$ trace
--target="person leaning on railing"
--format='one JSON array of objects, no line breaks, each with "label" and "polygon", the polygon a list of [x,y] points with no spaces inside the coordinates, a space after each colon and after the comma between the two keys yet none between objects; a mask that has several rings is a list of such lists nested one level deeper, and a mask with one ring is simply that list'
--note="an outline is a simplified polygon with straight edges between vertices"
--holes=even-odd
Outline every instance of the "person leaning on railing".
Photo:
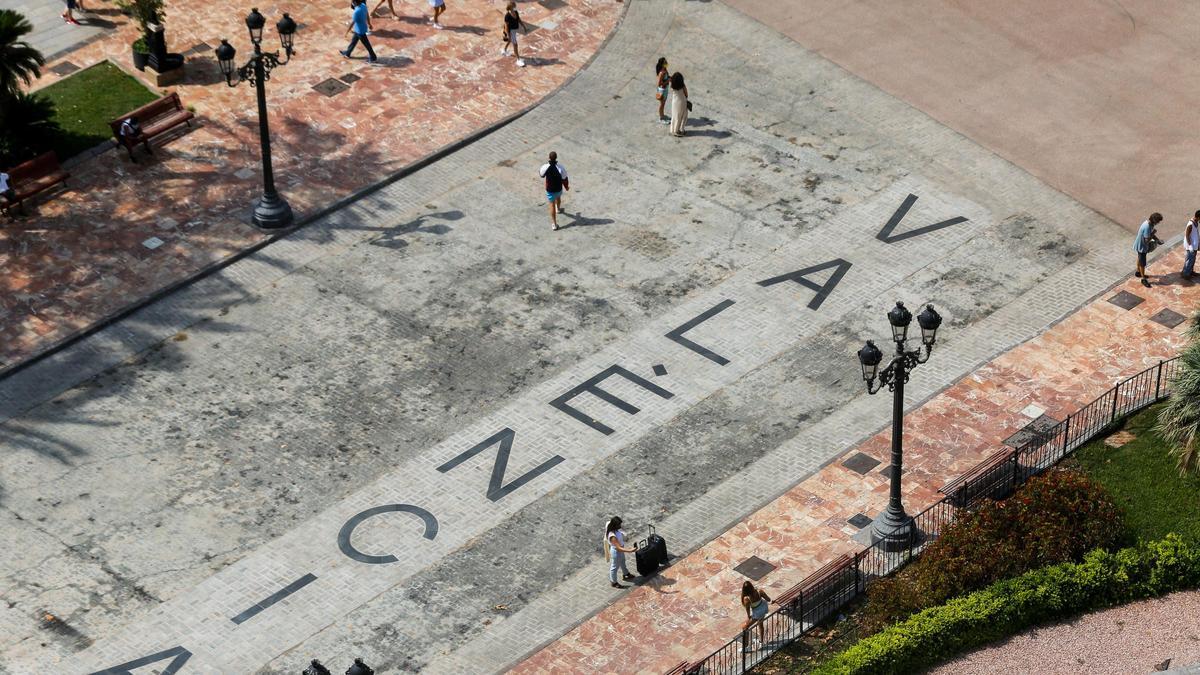
[{"label": "person leaning on railing", "polygon": [[[741,603],[747,612],[747,620],[743,630],[744,634],[753,626],[757,626],[757,636],[753,649],[761,648],[763,641],[763,627],[762,623],[768,613],[768,609],[771,598],[762,590],[758,589],[749,581],[745,581],[742,588]],[[747,644],[743,644],[743,651],[749,651],[753,648]]]}]

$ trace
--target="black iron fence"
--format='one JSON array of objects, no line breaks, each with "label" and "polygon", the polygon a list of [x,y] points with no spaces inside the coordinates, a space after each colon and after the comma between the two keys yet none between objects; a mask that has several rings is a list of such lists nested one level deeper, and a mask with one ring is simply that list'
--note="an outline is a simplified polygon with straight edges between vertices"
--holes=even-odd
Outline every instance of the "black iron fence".
[{"label": "black iron fence", "polygon": [[1022,447],[1000,451],[942,489],[945,497],[914,516],[914,538],[898,551],[886,551],[880,541],[852,556],[844,555],[781,596],[781,607],[766,617],[760,626],[743,632],[697,663],[681,664],[670,673],[682,675],[741,675],[810,630],[864,592],[872,579],[886,576],[900,569],[940,536],[946,526],[955,520],[957,511],[970,509],[982,500],[1004,498],[1031,477],[1051,467],[1125,417],[1169,396],[1169,384],[1178,367],[1178,357],[1161,362],[1123,381],[1052,428],[1036,435]]}]

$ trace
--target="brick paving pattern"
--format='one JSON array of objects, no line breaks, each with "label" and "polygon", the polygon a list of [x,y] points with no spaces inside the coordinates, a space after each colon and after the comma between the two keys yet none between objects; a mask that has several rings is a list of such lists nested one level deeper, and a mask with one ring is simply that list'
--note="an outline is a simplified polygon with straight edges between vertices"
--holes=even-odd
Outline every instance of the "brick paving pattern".
[{"label": "brick paving pattern", "polygon": [[[110,151],[72,167],[68,189],[28,208],[30,216],[0,224],[0,261],[6,272],[0,286],[0,372],[66,340],[104,319],[267,238],[248,223],[250,206],[261,190],[257,115],[251,86],[226,87],[211,51],[224,36],[237,48],[239,65],[252,50],[242,20],[253,3],[218,0],[203,3],[167,2],[165,26],[169,50],[188,54],[186,81],[172,89],[198,113],[194,128],[155,146],[155,156],[132,164],[124,152]],[[426,0],[396,0],[397,19],[375,16],[372,40],[382,65],[368,66],[362,46],[351,60],[337,54],[346,46],[347,3],[290,1],[258,5],[269,21],[263,40],[268,50],[278,47],[274,24],[286,10],[299,22],[294,61],[274,72],[267,86],[276,184],[300,218],[384,178],[424,156],[537,103],[575,74],[593,55],[617,23],[624,5],[606,0],[522,3],[522,16],[532,29],[520,44],[527,68],[500,54],[501,0],[451,3],[444,17],[445,30],[435,30],[426,19]],[[116,25],[111,34],[47,64],[35,89],[60,79],[54,68],[66,61],[83,68],[108,58],[144,79],[129,63],[136,27],[105,2],[88,3]],[[332,78],[346,86],[331,98],[313,87]],[[153,236],[165,243],[152,249],[143,244]]]},{"label": "brick paving pattern", "polygon": [[[515,673],[664,672],[681,661],[702,659],[737,634],[746,618],[737,598],[744,578],[733,569],[752,555],[778,566],[758,583],[772,595],[780,594],[829,561],[863,547],[852,539],[859,529],[849,522],[858,512],[874,516],[886,506],[889,482],[879,470],[860,474],[842,463],[859,452],[888,465],[891,432],[881,432],[831,463],[713,541],[701,547],[515,668]],[[1176,249],[1150,267],[1165,283],[1146,290],[1134,278],[1103,294],[1043,334],[994,359],[906,415],[904,504],[911,515],[940,499],[937,489],[995,452],[1006,438],[1043,412],[1059,420],[1083,406],[1121,380],[1178,353],[1185,327],[1168,328],[1150,320],[1160,310],[1171,309],[1189,316],[1200,300],[1200,287],[1177,279],[1183,251]],[[1146,299],[1129,311],[1107,301],[1122,290]],[[887,416],[887,400],[878,401],[880,418]],[[597,568],[597,584],[605,581]]]}]

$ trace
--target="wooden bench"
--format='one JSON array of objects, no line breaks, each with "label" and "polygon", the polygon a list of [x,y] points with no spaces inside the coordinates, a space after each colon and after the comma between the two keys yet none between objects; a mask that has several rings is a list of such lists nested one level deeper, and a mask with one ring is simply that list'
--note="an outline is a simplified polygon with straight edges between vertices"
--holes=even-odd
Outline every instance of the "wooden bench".
[{"label": "wooden bench", "polygon": [[55,153],[51,151],[23,163],[8,171],[10,188],[16,193],[12,199],[0,197],[0,209],[10,215],[13,206],[19,206],[23,214],[23,201],[44,192],[61,183],[65,183],[70,174],[62,169]]},{"label": "wooden bench", "polygon": [[[963,488],[971,484],[978,479],[992,472],[1000,470],[1005,463],[1011,461],[1017,450],[1009,448],[999,451],[988,458],[969,471],[952,480],[939,489],[940,493],[949,497],[952,504],[957,507],[961,507],[971,503],[981,494],[987,493],[988,496],[992,496],[990,490],[982,489],[971,494],[963,493]],[[980,488],[992,487],[988,485]],[[998,481],[1003,478],[998,476]]]},{"label": "wooden bench", "polygon": [[842,555],[828,563],[782,594],[775,599],[776,604],[782,607],[790,604],[803,594],[810,591],[815,587],[843,569],[850,563],[851,559],[847,553]]},{"label": "wooden bench", "polygon": [[[137,143],[143,143],[148,153],[153,154],[150,144],[150,140],[182,124],[187,124],[190,128],[190,121],[194,118],[194,114],[184,108],[177,93],[171,93],[109,122],[116,143],[126,148],[132,161],[136,162],[132,149]],[[141,136],[135,139],[125,139],[120,132],[122,122],[131,117],[136,119],[141,129]]]}]

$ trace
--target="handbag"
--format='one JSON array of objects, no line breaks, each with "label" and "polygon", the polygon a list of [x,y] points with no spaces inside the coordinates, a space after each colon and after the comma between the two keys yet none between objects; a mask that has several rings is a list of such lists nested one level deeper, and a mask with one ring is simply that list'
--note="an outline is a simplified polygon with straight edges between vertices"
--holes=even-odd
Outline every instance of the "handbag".
[{"label": "handbag", "polygon": [[693,110],[693,105],[691,101],[690,100],[686,102],[687,104],[687,109],[689,113]]}]

